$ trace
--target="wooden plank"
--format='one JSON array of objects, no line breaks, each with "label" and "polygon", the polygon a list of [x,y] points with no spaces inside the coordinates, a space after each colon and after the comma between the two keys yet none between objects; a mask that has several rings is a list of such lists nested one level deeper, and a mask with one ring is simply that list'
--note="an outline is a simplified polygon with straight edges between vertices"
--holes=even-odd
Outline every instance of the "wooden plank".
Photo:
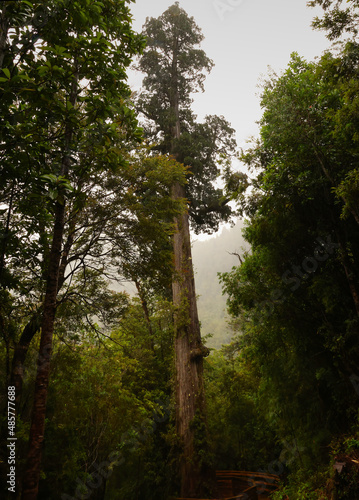
[{"label": "wooden plank", "polygon": [[278,484],[280,479],[278,476],[269,474],[259,473],[228,471],[219,471],[216,475],[217,481],[232,480],[233,493],[237,494],[244,490],[248,484],[250,486],[256,485],[258,493],[269,493],[274,491],[278,488]]}]

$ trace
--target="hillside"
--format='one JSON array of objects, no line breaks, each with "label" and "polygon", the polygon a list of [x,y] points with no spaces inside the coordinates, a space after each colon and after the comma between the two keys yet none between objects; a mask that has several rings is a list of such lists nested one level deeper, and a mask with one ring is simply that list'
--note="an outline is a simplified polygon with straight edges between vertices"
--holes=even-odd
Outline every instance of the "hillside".
[{"label": "hillside", "polygon": [[230,339],[231,333],[227,325],[226,304],[226,297],[222,295],[222,288],[219,282],[218,273],[228,271],[234,266],[238,265],[239,261],[237,256],[230,254],[235,252],[242,255],[245,244],[242,235],[243,222],[239,222],[234,228],[222,230],[221,234],[204,241],[194,241],[192,250],[195,271],[196,291],[199,298],[198,303],[199,315],[202,327],[202,337],[212,333],[213,337],[206,342],[211,347],[219,348],[223,343],[227,343]]}]

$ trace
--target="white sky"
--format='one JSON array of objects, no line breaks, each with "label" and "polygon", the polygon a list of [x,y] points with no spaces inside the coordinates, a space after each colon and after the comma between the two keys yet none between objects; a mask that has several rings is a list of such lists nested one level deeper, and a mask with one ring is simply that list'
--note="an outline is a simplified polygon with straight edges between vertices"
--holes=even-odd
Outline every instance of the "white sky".
[{"label": "white sky", "polygon": [[[323,32],[313,31],[310,25],[315,14],[322,14],[322,9],[313,9],[306,6],[306,0],[179,0],[179,4],[189,15],[193,17],[205,36],[201,47],[213,61],[215,65],[205,82],[205,93],[195,94],[193,108],[200,121],[207,114],[223,115],[236,131],[238,146],[245,147],[247,138],[257,134],[258,128],[255,122],[261,117],[258,93],[258,85],[261,76],[268,74],[268,65],[277,71],[285,69],[289,61],[291,52],[295,51],[308,60],[312,60],[330,46]],[[130,6],[134,19],[133,26],[136,31],[141,31],[147,17],[159,17],[175,0],[138,0]],[[134,88],[138,88],[143,76],[130,72],[129,83]]]}]

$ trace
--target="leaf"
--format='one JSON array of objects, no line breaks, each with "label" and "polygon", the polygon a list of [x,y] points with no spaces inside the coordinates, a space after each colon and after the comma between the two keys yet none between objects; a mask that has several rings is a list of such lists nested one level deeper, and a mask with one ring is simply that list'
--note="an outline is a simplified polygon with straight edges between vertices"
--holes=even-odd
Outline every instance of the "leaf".
[{"label": "leaf", "polygon": [[10,72],[8,68],[2,68],[3,73],[7,76],[7,79],[10,79],[11,77],[11,76]]},{"label": "leaf", "polygon": [[48,192],[48,196],[51,198],[49,199],[56,200],[59,196],[59,194],[57,189],[53,189],[55,190],[51,190]]},{"label": "leaf", "polygon": [[41,180],[46,181],[50,183],[56,183],[57,181],[57,177],[53,174],[45,174],[40,177]]}]

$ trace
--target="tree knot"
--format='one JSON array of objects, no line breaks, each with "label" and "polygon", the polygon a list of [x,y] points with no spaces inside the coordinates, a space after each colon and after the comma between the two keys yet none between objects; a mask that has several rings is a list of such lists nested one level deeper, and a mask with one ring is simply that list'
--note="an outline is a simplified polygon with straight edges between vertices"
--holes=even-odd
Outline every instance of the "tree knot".
[{"label": "tree knot", "polygon": [[190,356],[191,360],[195,360],[199,358],[207,357],[210,353],[210,349],[202,344],[199,344],[201,345],[195,348],[190,351]]}]

